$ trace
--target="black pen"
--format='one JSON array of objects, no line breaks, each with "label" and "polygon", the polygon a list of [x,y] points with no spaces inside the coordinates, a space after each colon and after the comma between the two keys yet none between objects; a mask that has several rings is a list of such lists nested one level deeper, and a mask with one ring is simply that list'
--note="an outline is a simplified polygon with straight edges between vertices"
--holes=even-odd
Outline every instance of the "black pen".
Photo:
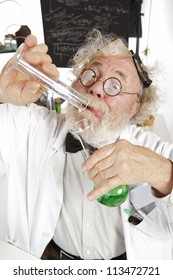
[{"label": "black pen", "polygon": [[134,225],[139,225],[137,224],[141,223],[142,220],[137,218],[134,216],[130,216],[128,219],[128,221]]}]

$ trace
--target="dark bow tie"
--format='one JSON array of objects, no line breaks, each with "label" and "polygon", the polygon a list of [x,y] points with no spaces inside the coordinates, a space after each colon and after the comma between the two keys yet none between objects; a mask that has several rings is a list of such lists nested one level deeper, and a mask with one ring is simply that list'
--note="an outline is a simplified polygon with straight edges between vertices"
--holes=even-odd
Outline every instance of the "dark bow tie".
[{"label": "dark bow tie", "polygon": [[[83,148],[79,140],[77,140],[74,136],[74,135],[69,132],[68,131],[65,141],[66,151],[71,153],[75,153],[81,150],[83,150]],[[96,150],[98,149],[95,148],[83,141],[84,145],[87,148],[85,149],[89,149],[89,154],[91,154]]]}]

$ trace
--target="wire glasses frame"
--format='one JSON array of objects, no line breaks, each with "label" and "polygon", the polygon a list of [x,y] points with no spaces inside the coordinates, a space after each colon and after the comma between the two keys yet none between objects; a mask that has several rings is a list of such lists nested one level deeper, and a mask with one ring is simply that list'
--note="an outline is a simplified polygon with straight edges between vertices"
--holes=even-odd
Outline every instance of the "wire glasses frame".
[{"label": "wire glasses frame", "polygon": [[122,91],[122,85],[120,80],[114,77],[110,77],[103,81],[100,78],[99,80],[94,70],[90,69],[85,69],[80,76],[80,79],[79,79],[81,83],[84,87],[90,87],[96,83],[97,81],[101,81],[103,84],[103,89],[104,91],[107,95],[112,97],[117,95],[121,92],[128,94],[137,94],[139,97],[139,92],[132,93],[124,91]]}]

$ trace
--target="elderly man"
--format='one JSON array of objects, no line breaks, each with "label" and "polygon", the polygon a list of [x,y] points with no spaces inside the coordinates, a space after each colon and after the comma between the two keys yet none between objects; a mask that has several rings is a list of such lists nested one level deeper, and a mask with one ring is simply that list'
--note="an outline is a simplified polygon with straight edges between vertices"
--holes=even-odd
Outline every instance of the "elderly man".
[{"label": "elderly man", "polygon": [[[149,132],[144,132],[135,125],[142,122],[150,115],[157,98],[155,89],[141,63],[140,59],[130,52],[120,39],[114,40],[109,36],[103,37],[99,30],[94,30],[90,35],[86,45],[81,47],[74,58],[72,66],[76,79],[73,83],[73,87],[88,98],[89,106],[81,111],[69,104],[66,115],[58,116],[53,112],[30,102],[36,99],[31,95],[22,96],[22,104],[30,104],[26,106],[15,106],[21,103],[21,96],[12,92],[6,95],[2,93],[1,101],[7,103],[1,105],[1,117],[0,121],[1,135],[0,140],[1,190],[0,203],[2,211],[0,213],[1,224],[0,229],[0,238],[10,242],[28,252],[44,259],[126,259],[126,245],[124,234],[121,207],[107,207],[101,204],[96,200],[92,202],[87,199],[87,194],[92,191],[94,183],[99,186],[95,191],[95,198],[102,194],[109,189],[115,187],[121,183],[129,184],[132,191],[146,189],[150,199],[142,197],[142,207],[155,203],[156,198],[152,193],[149,184],[164,195],[170,193],[172,185],[172,163],[168,159],[173,160],[173,144],[164,142],[158,137]],[[77,147],[71,141],[73,137],[69,134],[69,130],[75,134],[77,130],[81,135],[82,148],[89,154],[90,150],[99,149],[88,160],[82,167],[85,157],[79,142]],[[96,164],[99,151],[101,161],[105,154],[108,160],[103,162],[108,165],[103,168]],[[127,160],[136,168],[129,171],[129,167],[125,159],[125,153]],[[162,162],[164,170],[162,176],[157,177]],[[109,174],[110,166],[115,166],[116,171]],[[89,176],[93,181],[85,174],[84,170],[89,171]],[[122,180],[116,180],[117,173]],[[107,149],[111,152],[111,161],[109,155]],[[106,181],[112,176],[112,182]],[[114,163],[118,157],[118,165]],[[84,129],[85,123],[90,124]],[[107,167],[108,172],[102,170]],[[111,149],[109,145],[116,147]],[[132,150],[136,151],[135,156]],[[158,164],[154,165],[157,160]]]}]

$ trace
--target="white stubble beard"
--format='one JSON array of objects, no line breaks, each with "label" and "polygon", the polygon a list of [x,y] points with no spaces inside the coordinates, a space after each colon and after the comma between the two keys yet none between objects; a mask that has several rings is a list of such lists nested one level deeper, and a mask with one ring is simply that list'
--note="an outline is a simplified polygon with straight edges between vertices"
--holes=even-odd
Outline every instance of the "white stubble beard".
[{"label": "white stubble beard", "polygon": [[[107,144],[115,142],[120,136],[121,132],[129,122],[130,116],[129,118],[129,113],[121,112],[115,111],[117,112],[110,111],[110,108],[100,99],[98,103],[98,98],[91,96],[91,103],[93,107],[104,112],[104,116],[100,119],[94,116],[90,111],[86,110],[79,112],[76,108],[69,104],[67,107],[66,116],[67,121],[72,129],[74,128],[74,124],[85,118],[92,124],[89,128],[81,132],[81,136],[84,140],[86,142],[94,147],[99,148]],[[75,135],[75,130],[74,133]]]}]

